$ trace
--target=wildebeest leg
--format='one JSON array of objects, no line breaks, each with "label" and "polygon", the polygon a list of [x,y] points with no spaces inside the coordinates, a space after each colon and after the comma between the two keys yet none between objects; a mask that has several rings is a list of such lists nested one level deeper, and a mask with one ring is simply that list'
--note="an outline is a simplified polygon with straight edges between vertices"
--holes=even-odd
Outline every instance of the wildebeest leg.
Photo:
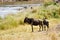
[{"label": "wildebeest leg", "polygon": [[33,25],[31,23],[32,33],[33,31]]},{"label": "wildebeest leg", "polygon": [[46,31],[46,25],[44,25],[44,31]]},{"label": "wildebeest leg", "polygon": [[39,31],[41,31],[41,26],[39,24]]},{"label": "wildebeest leg", "polygon": [[47,25],[47,32],[49,28],[49,25]]},{"label": "wildebeest leg", "polygon": [[42,29],[43,32],[43,25],[41,25]]}]

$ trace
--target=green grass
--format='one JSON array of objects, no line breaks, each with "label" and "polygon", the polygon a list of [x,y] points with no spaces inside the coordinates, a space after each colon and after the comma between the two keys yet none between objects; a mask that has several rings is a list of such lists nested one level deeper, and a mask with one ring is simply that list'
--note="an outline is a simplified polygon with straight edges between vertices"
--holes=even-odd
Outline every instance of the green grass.
[{"label": "green grass", "polygon": [[32,18],[30,17],[38,19],[43,19],[45,17],[49,19],[59,19],[60,17],[60,5],[56,4],[58,5],[54,5],[50,4],[52,5],[47,5],[46,8],[43,4],[43,6],[34,7],[33,9],[26,9],[25,12],[21,12],[20,14],[20,12],[16,14],[13,14],[7,15],[3,20],[0,16],[0,28],[1,30],[14,28],[14,27],[18,27],[18,25],[24,25],[24,18],[27,17]]},{"label": "green grass", "polygon": [[[16,14],[5,15],[7,16],[3,19],[0,17],[0,40],[60,40],[60,32],[57,33],[57,30],[55,29],[56,25],[58,28],[57,24],[60,24],[60,5],[56,4],[58,5],[55,5],[51,4],[50,6],[50,4],[46,6],[45,5],[36,7],[33,7],[33,9],[29,9],[29,8],[24,11],[25,12],[20,12]],[[31,26],[26,24],[25,26],[24,23],[24,19],[25,17],[29,17],[30,19],[30,17],[38,19],[44,19],[42,18],[47,17],[49,22],[49,31],[44,31],[38,32],[39,27],[37,26],[36,28],[34,25],[34,32],[31,32]],[[59,29],[59,31],[60,31],[60,30]]]}]

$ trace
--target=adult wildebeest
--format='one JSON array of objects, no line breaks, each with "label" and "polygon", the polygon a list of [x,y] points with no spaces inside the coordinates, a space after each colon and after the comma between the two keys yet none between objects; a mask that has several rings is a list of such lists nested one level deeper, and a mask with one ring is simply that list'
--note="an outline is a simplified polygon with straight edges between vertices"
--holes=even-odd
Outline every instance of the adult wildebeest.
[{"label": "adult wildebeest", "polygon": [[[31,24],[32,30],[33,33],[33,25],[37,26],[38,24],[39,26],[39,30],[40,32],[40,28],[43,27],[43,25],[42,21],[31,18],[25,17],[24,22],[25,23]],[[42,28],[42,29],[43,29],[44,28]]]},{"label": "adult wildebeest", "polygon": [[49,23],[46,19],[48,18],[44,18],[43,21],[43,25],[44,29],[46,26],[48,31],[49,25]]}]

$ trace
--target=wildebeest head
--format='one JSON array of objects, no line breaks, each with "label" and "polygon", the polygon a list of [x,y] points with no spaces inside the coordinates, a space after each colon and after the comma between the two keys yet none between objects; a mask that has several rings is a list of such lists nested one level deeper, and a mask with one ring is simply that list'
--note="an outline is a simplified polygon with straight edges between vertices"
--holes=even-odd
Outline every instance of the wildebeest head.
[{"label": "wildebeest head", "polygon": [[25,17],[24,22],[25,24],[27,20],[27,17]]},{"label": "wildebeest head", "polygon": [[33,18],[31,18],[25,17],[24,22],[25,23],[29,23],[30,25],[33,20]]}]

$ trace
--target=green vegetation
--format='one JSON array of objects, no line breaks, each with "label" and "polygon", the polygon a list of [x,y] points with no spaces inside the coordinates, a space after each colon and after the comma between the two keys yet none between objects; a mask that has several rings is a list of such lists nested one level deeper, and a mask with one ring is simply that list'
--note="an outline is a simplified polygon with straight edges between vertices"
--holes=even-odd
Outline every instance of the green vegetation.
[{"label": "green vegetation", "polygon": [[[52,5],[48,4],[50,5],[46,5],[46,8],[45,5],[37,7],[35,7],[32,9],[27,9],[23,12],[20,12],[16,14],[11,14],[7,15],[3,20],[0,16],[0,29],[5,30],[3,29],[8,29],[16,27],[19,25],[24,25],[24,18],[26,17],[30,17],[39,19],[43,19],[45,17],[49,19],[53,19],[53,18],[57,19],[58,18],[59,20],[60,16],[60,5],[56,4],[57,5],[50,4]],[[28,10],[29,10],[29,11],[28,12]]]},{"label": "green vegetation", "polygon": [[[27,8],[24,12],[20,12],[16,14],[10,14],[6,15],[6,17],[4,19],[0,17],[0,40],[38,40],[36,39],[41,40],[60,40],[60,30],[58,29],[57,31],[56,28],[57,26],[58,28],[57,24],[60,25],[60,5],[59,4],[53,5],[55,4],[50,4],[48,5],[44,6],[46,5],[44,5],[36,7],[33,7],[33,9],[28,8],[28,10]],[[30,19],[30,17],[39,19],[43,19],[44,17],[48,18],[49,24],[49,30],[47,31],[42,31],[44,32],[40,31],[42,32],[38,32],[39,27],[37,26],[36,28],[34,25],[34,32],[31,32],[31,26],[29,25],[24,25],[24,19],[25,17],[29,17]],[[26,35],[27,35],[27,36],[26,37]]]}]

